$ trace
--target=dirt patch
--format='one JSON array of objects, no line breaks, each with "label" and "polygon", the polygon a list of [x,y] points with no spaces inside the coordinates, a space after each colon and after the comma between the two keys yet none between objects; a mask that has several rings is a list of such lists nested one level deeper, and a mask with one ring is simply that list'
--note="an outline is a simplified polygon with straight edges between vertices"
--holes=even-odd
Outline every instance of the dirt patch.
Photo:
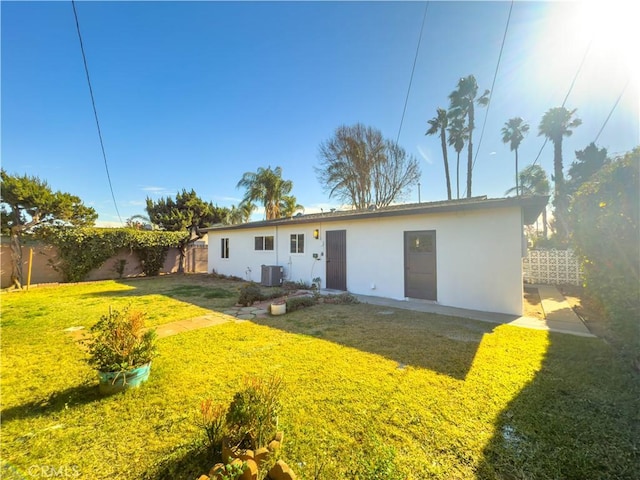
[{"label": "dirt patch", "polygon": [[537,287],[525,286],[524,289],[524,296],[523,315],[529,317],[544,319],[545,317]]}]

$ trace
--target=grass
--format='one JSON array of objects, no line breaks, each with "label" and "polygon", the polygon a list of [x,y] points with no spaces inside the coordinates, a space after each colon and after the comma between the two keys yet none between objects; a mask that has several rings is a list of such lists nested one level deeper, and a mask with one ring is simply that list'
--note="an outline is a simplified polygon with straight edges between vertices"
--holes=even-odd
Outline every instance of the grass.
[{"label": "grass", "polygon": [[36,288],[28,292],[2,294],[1,349],[2,426],[1,435],[2,478],[28,478],[35,467],[80,472],[80,478],[145,478],[194,479],[213,465],[204,447],[204,435],[193,422],[202,398],[228,403],[247,375],[283,374],[285,384],[280,424],[285,434],[283,457],[302,479],[352,478],[358,471],[362,478],[392,478],[374,475],[392,464],[400,479],[636,478],[640,460],[640,380],[613,348],[601,341],[367,305],[318,305],[281,316],[246,322],[233,322],[160,339],[160,357],[153,363],[151,379],[142,388],[107,398],[98,397],[94,372],[84,362],[85,355],[63,330],[72,326],[92,326],[108,308],[130,304],[145,309],[152,325],[203,315],[212,310],[223,310],[235,303],[239,284],[202,275]]}]

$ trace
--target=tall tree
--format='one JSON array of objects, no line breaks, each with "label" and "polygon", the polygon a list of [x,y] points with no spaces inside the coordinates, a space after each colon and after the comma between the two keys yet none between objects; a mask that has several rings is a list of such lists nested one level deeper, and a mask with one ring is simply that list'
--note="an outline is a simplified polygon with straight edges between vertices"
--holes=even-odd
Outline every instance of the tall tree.
[{"label": "tall tree", "polygon": [[460,154],[468,138],[468,132],[463,119],[454,117],[449,123],[448,132],[448,141],[449,145],[453,146],[457,154],[456,167],[456,197],[460,199],[460,186],[459,182],[460,174]]},{"label": "tall tree", "polygon": [[260,202],[264,206],[266,218],[268,220],[274,219],[282,217],[281,209],[281,205],[285,197],[287,197],[293,188],[293,183],[289,180],[282,179],[282,167],[276,167],[275,169],[259,167],[257,172],[245,172],[236,187],[239,188],[244,187],[246,191],[243,202]]},{"label": "tall tree", "polygon": [[324,189],[332,196],[358,209],[364,209],[370,206],[383,207],[401,199],[407,194],[410,187],[416,184],[420,178],[420,170],[417,160],[395,142],[385,139],[379,130],[359,124],[351,126],[342,126],[336,129],[333,137],[321,143],[319,148],[320,166],[316,168],[316,174]]},{"label": "tall tree", "polygon": [[514,117],[507,121],[501,131],[502,133],[502,142],[510,145],[510,150],[515,152],[515,168],[516,190],[516,194],[518,197],[521,193],[519,190],[519,179],[518,156],[518,148],[525,135],[529,130],[529,125],[520,117]]},{"label": "tall tree", "polygon": [[448,119],[447,110],[438,107],[436,116],[427,122],[430,126],[424,135],[434,135],[439,134],[440,138],[444,164],[446,180],[447,194],[448,200],[452,200],[451,186],[449,168],[447,147],[446,132],[448,125]]},{"label": "tall tree", "polygon": [[39,228],[47,225],[62,224],[73,226],[92,226],[98,216],[93,208],[85,206],[79,197],[58,191],[54,193],[47,182],[33,176],[21,176],[9,174],[2,168],[0,172],[1,182],[1,202],[2,233],[10,235],[12,265],[11,282],[19,290],[23,284],[22,257],[22,235],[36,231]]},{"label": "tall tree", "polygon": [[455,90],[449,95],[450,103],[450,112],[453,117],[466,118],[466,127],[468,132],[467,151],[468,149],[467,170],[467,185],[466,189],[468,198],[472,196],[472,180],[473,158],[473,131],[475,127],[475,104],[482,106],[488,105],[490,90],[485,90],[481,96],[477,98],[478,90],[478,86],[475,78],[472,74],[460,79]]},{"label": "tall tree", "polygon": [[[550,194],[550,187],[547,173],[545,171],[540,165],[533,164],[526,167],[519,172],[519,189],[520,195],[538,195],[545,196]],[[542,212],[543,220],[543,236],[546,240],[548,234],[547,227],[547,216],[546,205]],[[509,195],[518,191],[518,187],[513,187],[506,191],[504,195]]]},{"label": "tall tree", "polygon": [[146,209],[151,223],[159,226],[166,231],[184,231],[185,235],[178,245],[180,256],[178,273],[184,273],[184,262],[188,245],[203,237],[204,233],[200,229],[224,221],[224,210],[214,205],[210,202],[206,202],[199,198],[193,189],[189,192],[185,189],[177,193],[175,200],[171,197],[161,198],[155,201],[148,197],[146,199]]},{"label": "tall tree", "polygon": [[543,135],[554,143],[554,200],[556,224],[556,233],[560,241],[566,241],[567,237],[567,225],[568,199],[564,179],[562,149],[563,138],[571,136],[574,128],[578,127],[582,122],[580,119],[574,116],[577,109],[569,110],[564,107],[557,107],[549,109],[544,115],[539,125],[539,136]]},{"label": "tall tree", "polygon": [[598,148],[593,141],[584,150],[575,151],[576,161],[572,162],[567,173],[568,178],[566,184],[568,196],[573,196],[577,190],[605,165],[611,163],[608,157],[606,148]]},{"label": "tall tree", "polygon": [[282,217],[292,217],[295,213],[299,211],[304,212],[304,207],[300,204],[298,204],[295,196],[284,196],[280,203],[280,209]]}]

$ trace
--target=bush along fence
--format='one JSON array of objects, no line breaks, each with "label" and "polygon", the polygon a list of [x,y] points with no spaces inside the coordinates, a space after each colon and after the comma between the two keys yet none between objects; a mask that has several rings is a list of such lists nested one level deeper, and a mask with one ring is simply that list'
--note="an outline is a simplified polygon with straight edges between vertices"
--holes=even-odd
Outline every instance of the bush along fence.
[{"label": "bush along fence", "polygon": [[573,250],[543,249],[528,250],[527,256],[523,260],[523,264],[524,282],[534,284],[545,284],[556,285],[563,284],[582,285],[582,279],[580,263]]},{"label": "bush along fence", "polygon": [[[22,249],[26,253],[31,247],[34,251],[31,284],[84,281],[155,275],[176,272],[180,255],[176,245],[186,234],[181,232],[143,231],[130,229],[70,228],[55,228],[41,233],[37,240],[27,241]],[[203,248],[199,245],[190,245],[185,260],[185,271],[194,273],[207,271],[207,248]],[[11,256],[4,250],[10,247],[2,243],[2,288],[10,286]],[[23,271],[26,272],[29,255],[23,253]]]}]

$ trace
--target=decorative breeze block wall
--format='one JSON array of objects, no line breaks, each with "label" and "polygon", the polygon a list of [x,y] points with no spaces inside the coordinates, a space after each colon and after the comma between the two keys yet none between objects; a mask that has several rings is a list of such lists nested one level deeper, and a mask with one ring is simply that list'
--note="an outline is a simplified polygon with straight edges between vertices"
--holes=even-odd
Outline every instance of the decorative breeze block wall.
[{"label": "decorative breeze block wall", "polygon": [[562,284],[582,285],[582,281],[579,261],[572,250],[563,250],[552,249],[548,250],[529,250],[527,256],[523,260],[524,283],[557,285]]}]

